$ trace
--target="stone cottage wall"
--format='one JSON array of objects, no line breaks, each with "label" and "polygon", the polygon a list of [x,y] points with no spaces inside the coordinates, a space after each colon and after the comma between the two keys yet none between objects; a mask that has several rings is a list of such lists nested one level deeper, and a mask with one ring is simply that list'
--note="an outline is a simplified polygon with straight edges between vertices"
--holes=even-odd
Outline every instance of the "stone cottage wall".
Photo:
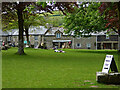
[{"label": "stone cottage wall", "polygon": [[[77,49],[88,49],[87,44],[90,44],[90,49],[96,49],[96,36],[92,36],[87,38],[83,37],[79,37],[81,38],[75,37],[74,40],[74,48]],[[81,46],[79,47],[77,46],[78,42]]]}]

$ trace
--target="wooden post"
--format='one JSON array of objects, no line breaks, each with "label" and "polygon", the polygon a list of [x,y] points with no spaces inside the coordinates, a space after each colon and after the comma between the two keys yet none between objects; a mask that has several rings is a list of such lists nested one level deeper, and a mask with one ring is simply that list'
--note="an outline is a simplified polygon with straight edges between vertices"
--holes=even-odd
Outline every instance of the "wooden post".
[{"label": "wooden post", "polygon": [[103,42],[101,42],[101,49],[103,49]]},{"label": "wooden post", "polygon": [[60,42],[58,42],[58,48],[60,48]]},{"label": "wooden post", "polygon": [[114,46],[112,42],[111,45],[111,49],[114,49]]}]

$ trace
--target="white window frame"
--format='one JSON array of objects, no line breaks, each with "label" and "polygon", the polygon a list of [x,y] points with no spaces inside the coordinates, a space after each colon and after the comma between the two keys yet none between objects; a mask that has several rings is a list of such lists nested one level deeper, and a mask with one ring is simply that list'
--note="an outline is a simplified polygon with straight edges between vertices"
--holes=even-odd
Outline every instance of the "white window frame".
[{"label": "white window frame", "polygon": [[9,41],[11,41],[11,36],[8,36],[7,39]]},{"label": "white window frame", "polygon": [[61,33],[56,33],[56,38],[61,38]]},{"label": "white window frame", "polygon": [[[81,47],[81,43],[78,43],[76,45],[77,48],[80,48]],[[79,44],[79,46],[77,45]]]},{"label": "white window frame", "polygon": [[13,37],[13,41],[15,42],[15,37]]},{"label": "white window frame", "polygon": [[36,42],[38,41],[34,42],[34,47],[37,47],[38,46],[38,42]]},{"label": "white window frame", "polygon": [[106,39],[109,39],[109,35],[107,33],[106,35]]},{"label": "white window frame", "polygon": [[91,46],[91,43],[87,43],[86,46],[88,48],[92,47]]},{"label": "white window frame", "polygon": [[[35,36],[34,35],[34,40],[37,41],[38,40],[38,36]],[[35,38],[37,37],[37,39]]]}]

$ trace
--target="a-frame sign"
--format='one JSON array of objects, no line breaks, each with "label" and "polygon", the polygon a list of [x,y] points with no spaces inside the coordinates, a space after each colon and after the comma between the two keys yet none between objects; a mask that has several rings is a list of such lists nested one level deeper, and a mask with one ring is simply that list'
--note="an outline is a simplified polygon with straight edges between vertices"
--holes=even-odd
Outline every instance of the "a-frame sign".
[{"label": "a-frame sign", "polygon": [[113,55],[106,55],[106,56],[103,67],[102,72],[108,74],[108,73],[111,67],[111,71],[115,72],[119,72],[118,71],[114,58]]}]

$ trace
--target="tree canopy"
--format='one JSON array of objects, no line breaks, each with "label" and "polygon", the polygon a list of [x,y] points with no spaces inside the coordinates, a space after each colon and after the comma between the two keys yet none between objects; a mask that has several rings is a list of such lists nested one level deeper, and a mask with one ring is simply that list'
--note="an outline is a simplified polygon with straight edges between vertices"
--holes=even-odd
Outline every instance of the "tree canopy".
[{"label": "tree canopy", "polygon": [[99,8],[99,12],[101,13],[101,17],[103,15],[105,15],[105,18],[103,18],[107,21],[106,24],[105,28],[107,28],[111,29],[117,33],[118,33],[120,37],[120,2],[104,2],[104,4],[103,2]]},{"label": "tree canopy", "polygon": [[[32,13],[36,14],[37,12],[40,13],[43,9],[43,11],[53,13],[50,11],[53,11],[56,7],[64,13],[62,14],[67,14],[63,11],[66,10],[71,13],[71,12],[75,11],[74,10],[72,6],[77,6],[76,2],[59,2],[51,3],[51,5],[49,5],[45,2],[36,2],[38,3],[34,2],[2,2],[2,8],[3,8],[2,10],[3,14],[2,12],[2,17],[4,21],[7,19],[11,20],[11,17],[13,17],[16,11],[17,13],[18,24],[19,30],[19,38],[18,42],[19,40],[18,45],[18,54],[22,55],[23,53],[24,55],[24,48],[23,39],[24,25],[24,21],[23,14],[25,9],[27,9],[26,12],[26,13],[29,12],[29,9],[27,8],[25,8],[31,5],[31,9],[30,10],[32,10]],[[12,20],[16,20],[16,18],[15,18]]]},{"label": "tree canopy", "polygon": [[70,33],[69,34],[73,32],[74,32],[75,37],[76,36],[80,36],[78,35],[86,37],[91,35],[92,32],[96,32],[94,33],[106,30],[104,27],[105,27],[106,20],[105,22],[104,17],[105,16],[100,16],[100,14],[98,8],[99,7],[101,3],[96,2],[92,2],[86,3],[88,2],[82,2],[84,3],[80,4],[79,8],[76,8],[76,11],[73,13],[68,13],[66,17],[65,18],[65,22],[64,26],[67,30],[66,29],[66,33]]}]

